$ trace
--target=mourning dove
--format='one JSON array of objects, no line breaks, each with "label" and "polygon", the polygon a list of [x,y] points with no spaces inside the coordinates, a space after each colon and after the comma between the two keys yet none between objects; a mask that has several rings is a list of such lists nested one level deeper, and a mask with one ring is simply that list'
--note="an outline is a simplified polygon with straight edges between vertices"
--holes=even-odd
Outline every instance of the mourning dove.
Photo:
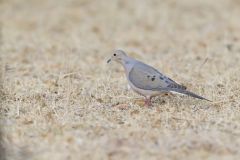
[{"label": "mourning dove", "polygon": [[186,87],[177,83],[171,79],[161,73],[156,69],[142,62],[128,56],[127,55],[124,51],[120,50],[116,50],[111,57],[107,62],[109,63],[111,61],[115,61],[121,64],[124,68],[126,74],[127,80],[130,86],[133,90],[134,91],[141,95],[145,97],[145,105],[151,105],[151,98],[160,94],[163,93],[173,92],[182,94],[186,95],[203,100],[211,101],[207,99],[196,94],[186,90]]}]

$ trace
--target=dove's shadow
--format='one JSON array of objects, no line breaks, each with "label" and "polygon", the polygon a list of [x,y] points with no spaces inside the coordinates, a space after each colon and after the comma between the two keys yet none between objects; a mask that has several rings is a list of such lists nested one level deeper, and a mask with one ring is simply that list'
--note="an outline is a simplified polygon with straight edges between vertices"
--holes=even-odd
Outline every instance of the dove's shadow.
[{"label": "dove's shadow", "polygon": [[153,106],[158,107],[160,107],[162,105],[166,105],[166,104],[170,106],[178,107],[182,106],[187,107],[189,106],[193,111],[196,111],[202,109],[206,110],[206,109],[210,108],[213,104],[210,103],[212,102],[208,102],[203,100],[194,99],[190,97],[185,96],[173,95],[166,95],[162,96],[157,96],[152,99],[152,102]]}]

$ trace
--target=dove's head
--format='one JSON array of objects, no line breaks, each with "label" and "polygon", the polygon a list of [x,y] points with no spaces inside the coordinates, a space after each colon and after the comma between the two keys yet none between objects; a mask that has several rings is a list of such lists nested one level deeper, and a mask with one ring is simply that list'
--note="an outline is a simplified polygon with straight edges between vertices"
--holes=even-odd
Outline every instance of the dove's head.
[{"label": "dove's head", "polygon": [[125,61],[128,57],[124,51],[120,50],[116,50],[116,52],[115,50],[111,57],[107,62],[108,63],[112,61],[115,61],[120,63],[124,63]]}]

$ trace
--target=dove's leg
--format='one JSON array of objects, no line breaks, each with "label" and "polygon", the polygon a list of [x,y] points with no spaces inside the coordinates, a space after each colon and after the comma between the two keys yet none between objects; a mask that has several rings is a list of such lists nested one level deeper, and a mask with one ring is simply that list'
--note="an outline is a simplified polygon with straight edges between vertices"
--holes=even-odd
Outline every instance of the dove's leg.
[{"label": "dove's leg", "polygon": [[150,106],[152,105],[151,102],[152,97],[150,96],[146,96],[145,99],[145,106],[151,107]]}]

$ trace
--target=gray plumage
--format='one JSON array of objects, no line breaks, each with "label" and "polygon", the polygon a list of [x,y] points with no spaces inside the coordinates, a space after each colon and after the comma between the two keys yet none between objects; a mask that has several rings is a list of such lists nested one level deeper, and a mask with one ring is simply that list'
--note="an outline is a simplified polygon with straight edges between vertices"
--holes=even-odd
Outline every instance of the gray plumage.
[{"label": "gray plumage", "polygon": [[108,62],[112,60],[114,60],[122,64],[125,70],[128,82],[132,89],[138,93],[146,97],[148,103],[150,98],[151,101],[151,97],[156,96],[164,92],[175,92],[187,95],[196,98],[209,101],[209,100],[196,94],[186,90],[186,87],[177,83],[171,79],[164,75],[154,68],[140,61],[139,61],[127,56],[125,52],[121,50],[116,50],[111,58]]},{"label": "gray plumage", "polygon": [[157,70],[152,67],[139,61],[135,63],[129,74],[129,80],[137,87],[144,90],[160,91],[165,92],[176,92],[187,95],[192,97],[209,101],[209,100],[196,94],[186,90],[186,87],[177,83],[171,79],[165,76]]},{"label": "gray plumage", "polygon": [[139,61],[135,63],[130,71],[129,75],[129,79],[136,87],[147,90],[155,90],[161,88],[176,88],[184,90],[186,89],[186,87],[177,83],[171,79],[165,76],[157,70],[150,66]]}]

